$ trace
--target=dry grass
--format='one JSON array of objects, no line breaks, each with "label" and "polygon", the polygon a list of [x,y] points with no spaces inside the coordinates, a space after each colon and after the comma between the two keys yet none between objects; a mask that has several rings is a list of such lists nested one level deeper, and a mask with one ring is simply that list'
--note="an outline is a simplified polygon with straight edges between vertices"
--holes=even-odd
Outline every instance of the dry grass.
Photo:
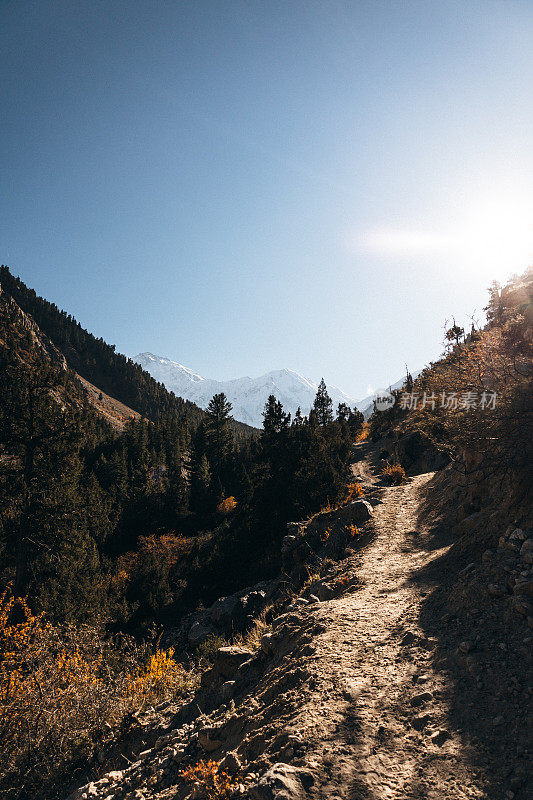
[{"label": "dry grass", "polygon": [[233,639],[233,643],[248,648],[253,651],[258,651],[261,646],[261,639],[264,634],[270,631],[272,626],[266,622],[266,618],[272,607],[266,607],[254,622],[250,630],[241,635],[236,635]]},{"label": "dry grass", "polygon": [[102,630],[95,627],[54,626],[32,613],[24,600],[16,599],[6,590],[0,599],[0,796],[8,798],[52,798],[52,786],[68,773],[70,764],[82,759],[87,761],[104,734],[106,725],[115,726],[129,713],[140,710],[144,705],[183,696],[192,689],[195,679],[173,660],[173,651],[136,645],[132,640],[122,637],[120,644],[104,637]]}]

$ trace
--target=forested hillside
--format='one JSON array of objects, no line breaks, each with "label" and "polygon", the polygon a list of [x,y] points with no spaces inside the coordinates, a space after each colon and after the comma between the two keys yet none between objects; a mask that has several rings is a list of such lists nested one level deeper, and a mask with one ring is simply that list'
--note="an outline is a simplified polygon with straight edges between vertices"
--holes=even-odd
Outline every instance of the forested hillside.
[{"label": "forested hillside", "polygon": [[[102,390],[149,419],[156,419],[159,415],[171,414],[180,418],[194,429],[203,417],[203,412],[195,404],[176,396],[155,380],[134,361],[115,351],[115,346],[107,344],[102,338],[97,338],[86,330],[69,314],[52,303],[38,296],[35,291],[29,288],[18,278],[13,275],[7,266],[1,265],[0,270],[0,285],[22,310],[31,316],[40,329],[64,355],[70,368]],[[250,429],[241,423],[234,423],[235,429],[244,436]]]},{"label": "forested hillside", "polygon": [[[84,620],[102,617],[117,624],[146,625],[170,613],[174,618],[201,599],[208,601],[223,590],[232,590],[261,572],[276,569],[279,556],[278,540],[289,518],[315,510],[344,491],[350,438],[361,419],[344,407],[335,422],[325,385],[317,398],[317,411],[308,420],[298,415],[292,420],[272,397],[265,412],[265,430],[258,441],[238,437],[224,395],[215,395],[207,413],[171,394],[130,361],[114,353],[114,349],[86,332],[68,315],[37,296],[2,267],[2,404],[2,573],[5,581],[14,580],[15,592],[29,596],[33,607],[59,619]],[[120,436],[89,405],[78,379],[60,360],[63,352],[68,364],[153,416],[129,420]]]}]

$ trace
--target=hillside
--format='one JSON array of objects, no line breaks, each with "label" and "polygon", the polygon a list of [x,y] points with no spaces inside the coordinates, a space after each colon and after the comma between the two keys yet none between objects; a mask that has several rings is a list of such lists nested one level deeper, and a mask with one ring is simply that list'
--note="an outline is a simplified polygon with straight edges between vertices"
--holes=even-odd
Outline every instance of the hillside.
[{"label": "hillside", "polygon": [[[1,265],[0,270],[0,283],[5,293],[13,299],[23,312],[27,314],[63,355],[69,367],[102,392],[141,415],[153,419],[166,414],[176,414],[184,418],[193,429],[203,418],[202,412],[196,405],[169,392],[131,359],[115,352],[115,348],[87,331],[69,314],[38,295],[18,278],[14,277],[7,266]],[[249,429],[240,423],[234,423],[238,435],[246,435]]]}]

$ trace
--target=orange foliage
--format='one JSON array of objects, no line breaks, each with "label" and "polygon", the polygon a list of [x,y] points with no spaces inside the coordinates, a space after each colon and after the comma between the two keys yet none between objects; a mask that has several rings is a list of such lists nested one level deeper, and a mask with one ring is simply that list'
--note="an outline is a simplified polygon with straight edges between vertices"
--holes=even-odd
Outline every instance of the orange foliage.
[{"label": "orange foliage", "polygon": [[387,461],[385,466],[381,472],[382,475],[392,484],[398,485],[404,482],[406,476],[404,468],[400,464],[396,463],[391,464]]},{"label": "orange foliage", "polygon": [[370,427],[368,422],[363,422],[361,429],[357,434],[355,439],[356,443],[367,441],[369,437],[370,431]]},{"label": "orange foliage", "polygon": [[103,723],[117,724],[126,714],[139,709],[146,703],[155,703],[185,694],[193,686],[193,678],[173,658],[173,650],[161,650],[158,646],[153,654],[124,637],[120,648],[111,640],[105,639],[101,630],[86,625],[76,629],[73,625],[54,626],[32,613],[25,599],[13,598],[9,586],[0,597],[0,796],[6,786],[13,790],[22,779],[25,788],[39,786],[63,770],[73,757],[89,758]]},{"label": "orange foliage", "polygon": [[199,789],[203,790],[203,795],[210,800],[228,800],[236,795],[244,793],[244,787],[232,778],[225,772],[221,770],[218,763],[212,760],[206,761],[201,760],[195,766],[184,769],[178,773],[181,778],[190,783],[197,784]]},{"label": "orange foliage", "polygon": [[354,481],[347,486],[346,498],[344,502],[346,503],[362,498],[364,494],[364,490],[362,485],[359,481]]},{"label": "orange foliage", "polygon": [[166,534],[159,536],[139,537],[139,550],[123,553],[117,560],[114,577],[114,584],[122,590],[135,576],[140,565],[148,554],[153,555],[162,560],[171,568],[175,567],[191,550],[193,542],[192,538],[185,538],[178,534]]},{"label": "orange foliage", "polygon": [[232,496],[230,496],[220,501],[220,502],[217,506],[217,512],[222,515],[228,515],[233,512],[234,512],[237,506],[237,500]]},{"label": "orange foliage", "polygon": [[360,532],[356,526],[352,523],[353,524],[350,524],[348,528],[348,532],[351,537],[351,538],[355,538],[360,535]]}]

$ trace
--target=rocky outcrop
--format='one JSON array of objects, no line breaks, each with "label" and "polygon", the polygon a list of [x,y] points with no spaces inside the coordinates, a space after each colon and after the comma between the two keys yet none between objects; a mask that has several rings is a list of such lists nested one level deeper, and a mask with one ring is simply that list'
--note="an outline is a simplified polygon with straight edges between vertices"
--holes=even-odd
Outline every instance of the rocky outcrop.
[{"label": "rocky outcrop", "polygon": [[363,526],[371,520],[373,515],[373,505],[365,500],[357,500],[330,511],[325,511],[317,514],[308,521],[300,523],[290,523],[287,527],[287,534],[282,541],[282,562],[283,568],[295,582],[299,581],[306,572],[305,567],[316,567],[326,558],[337,560],[345,555],[346,548],[354,544],[354,539],[359,537],[359,527]]}]

